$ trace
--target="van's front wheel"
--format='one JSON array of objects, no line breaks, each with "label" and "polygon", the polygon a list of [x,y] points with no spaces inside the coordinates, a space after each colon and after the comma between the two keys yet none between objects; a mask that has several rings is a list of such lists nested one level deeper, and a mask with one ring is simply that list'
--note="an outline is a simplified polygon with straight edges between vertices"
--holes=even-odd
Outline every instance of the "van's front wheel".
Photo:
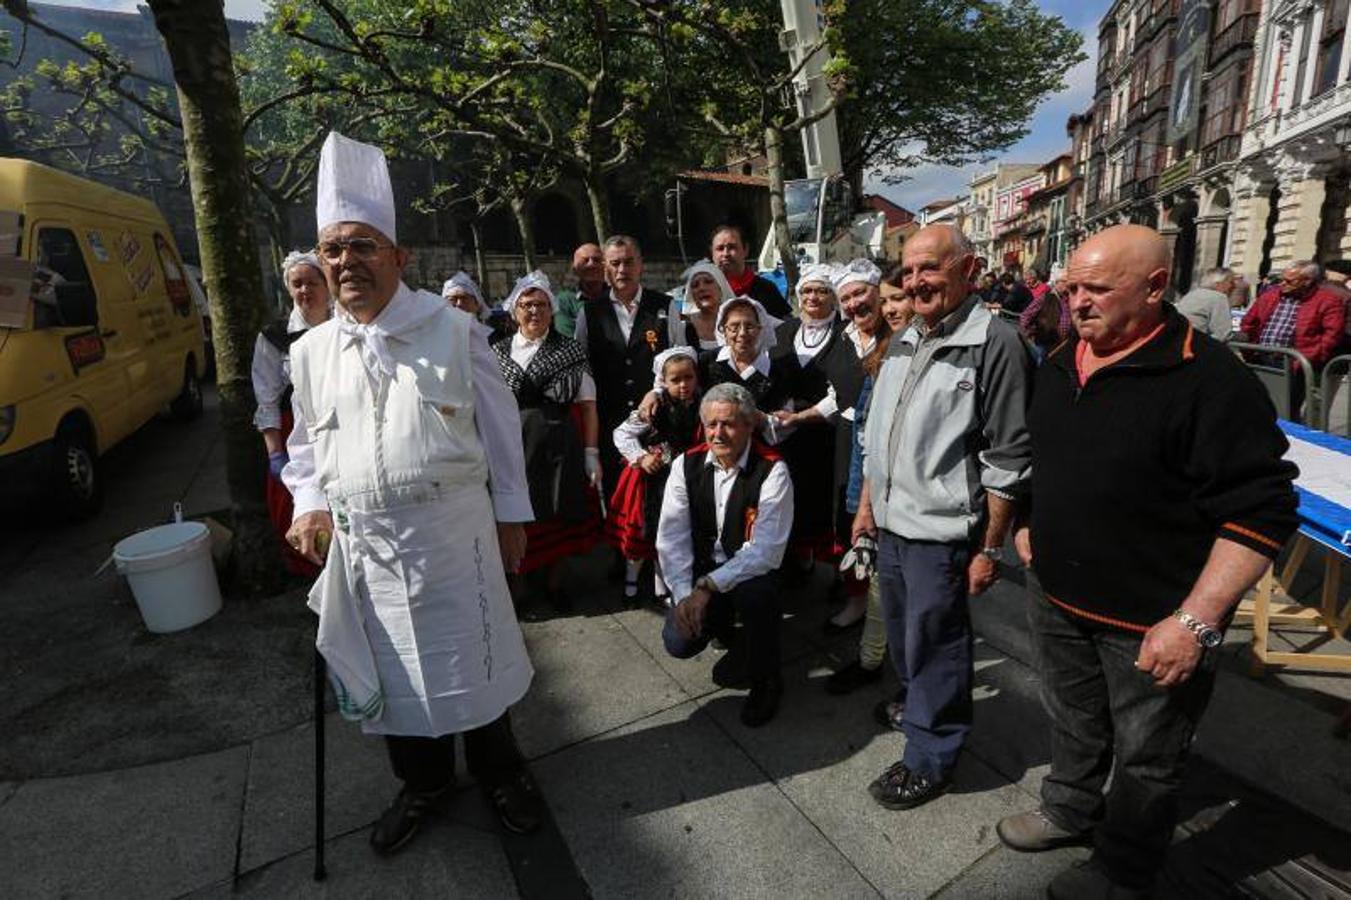
[{"label": "van's front wheel", "polygon": [[91,442],[80,428],[66,428],[53,440],[53,459],[52,486],[61,509],[69,519],[78,520],[90,517],[100,509],[103,497],[103,484],[97,457]]},{"label": "van's front wheel", "polygon": [[195,371],[195,367],[191,359],[185,365],[183,385],[179,395],[171,402],[170,409],[171,416],[174,420],[182,422],[190,421],[200,416],[203,410],[203,398],[201,385]]}]

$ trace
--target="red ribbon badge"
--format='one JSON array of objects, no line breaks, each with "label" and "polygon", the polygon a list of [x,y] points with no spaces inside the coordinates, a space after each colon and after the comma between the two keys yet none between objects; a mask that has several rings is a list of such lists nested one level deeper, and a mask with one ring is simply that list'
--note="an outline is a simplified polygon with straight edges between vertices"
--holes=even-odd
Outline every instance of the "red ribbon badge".
[{"label": "red ribbon badge", "polygon": [[754,528],[758,513],[758,507],[747,507],[745,514],[744,540],[749,541],[753,539]]},{"label": "red ribbon badge", "polygon": [[645,339],[649,346],[650,351],[654,353],[657,351],[657,332],[654,330],[647,330],[645,333]]}]

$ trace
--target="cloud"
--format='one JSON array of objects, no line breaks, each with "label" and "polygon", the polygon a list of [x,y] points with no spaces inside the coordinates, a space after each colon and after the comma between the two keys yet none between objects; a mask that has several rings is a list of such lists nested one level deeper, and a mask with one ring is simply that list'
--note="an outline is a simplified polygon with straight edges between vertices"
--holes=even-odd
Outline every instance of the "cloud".
[{"label": "cloud", "polygon": [[880,178],[867,180],[864,187],[914,211],[932,201],[968,193],[970,177],[982,171],[989,171],[998,163],[1042,163],[1071,148],[1064,126],[1069,115],[1086,110],[1091,105],[1095,86],[1097,33],[1096,22],[1081,29],[1087,58],[1072,68],[1066,75],[1066,88],[1042,101],[1032,118],[1027,136],[987,163],[975,163],[961,167],[922,165],[905,172],[907,180],[897,185],[885,185]]},{"label": "cloud", "polygon": [[[53,5],[67,6],[116,12],[135,13],[143,0],[42,0]],[[228,18],[250,21],[261,21],[266,11],[267,0],[225,0],[225,13]]]}]

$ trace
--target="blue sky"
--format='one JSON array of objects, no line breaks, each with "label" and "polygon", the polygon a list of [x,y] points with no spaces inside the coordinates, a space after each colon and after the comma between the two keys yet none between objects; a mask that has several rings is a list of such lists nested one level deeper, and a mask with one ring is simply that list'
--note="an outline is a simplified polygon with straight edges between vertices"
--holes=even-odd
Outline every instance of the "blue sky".
[{"label": "blue sky", "polygon": [[942,166],[923,166],[907,172],[909,179],[897,185],[887,185],[876,179],[866,182],[867,191],[878,193],[912,210],[917,210],[928,202],[969,192],[968,183],[973,174],[989,170],[999,161],[1041,163],[1070,148],[1064,126],[1069,115],[1087,109],[1091,102],[1096,71],[1097,25],[1110,6],[1109,0],[1041,0],[1039,5],[1044,12],[1060,15],[1066,23],[1084,36],[1084,49],[1089,58],[1068,72],[1065,90],[1044,100],[1029,125],[1029,132],[1026,137],[990,161],[959,168]]}]

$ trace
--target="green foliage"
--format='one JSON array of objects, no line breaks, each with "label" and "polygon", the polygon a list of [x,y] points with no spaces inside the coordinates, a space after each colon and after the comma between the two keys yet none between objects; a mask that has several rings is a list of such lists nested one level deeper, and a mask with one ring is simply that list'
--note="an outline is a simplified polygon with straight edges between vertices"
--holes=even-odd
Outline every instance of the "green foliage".
[{"label": "green foliage", "polygon": [[1003,149],[1027,134],[1027,122],[1041,101],[1064,88],[1065,74],[1082,59],[1081,36],[1056,16],[1046,15],[1030,0],[848,0],[848,14],[834,20],[857,76],[851,79],[849,101],[842,107],[840,125],[846,172],[880,171],[891,177],[903,177],[904,169],[926,162],[958,165]]}]

